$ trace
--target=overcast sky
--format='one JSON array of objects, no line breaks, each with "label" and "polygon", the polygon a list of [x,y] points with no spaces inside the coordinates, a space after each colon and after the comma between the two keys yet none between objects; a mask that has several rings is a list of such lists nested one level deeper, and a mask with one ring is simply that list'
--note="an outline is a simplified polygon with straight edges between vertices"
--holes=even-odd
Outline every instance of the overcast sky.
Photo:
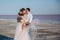
[{"label": "overcast sky", "polygon": [[31,13],[34,14],[46,15],[47,14],[60,14],[60,0],[0,0],[0,15],[16,15],[21,8],[30,8],[31,9]]}]

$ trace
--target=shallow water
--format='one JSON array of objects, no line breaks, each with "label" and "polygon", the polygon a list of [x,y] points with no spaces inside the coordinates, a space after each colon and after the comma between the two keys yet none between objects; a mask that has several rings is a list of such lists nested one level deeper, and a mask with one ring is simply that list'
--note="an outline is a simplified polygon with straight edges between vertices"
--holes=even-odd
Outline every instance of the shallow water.
[{"label": "shallow water", "polygon": [[12,40],[14,39],[6,36],[0,35],[0,40]]},{"label": "shallow water", "polygon": [[[60,40],[60,36],[58,37],[54,37],[54,36],[50,38],[46,37],[48,36],[40,35],[40,37],[32,40]],[[14,40],[14,38],[9,37],[1,35],[0,36],[0,40]]]}]

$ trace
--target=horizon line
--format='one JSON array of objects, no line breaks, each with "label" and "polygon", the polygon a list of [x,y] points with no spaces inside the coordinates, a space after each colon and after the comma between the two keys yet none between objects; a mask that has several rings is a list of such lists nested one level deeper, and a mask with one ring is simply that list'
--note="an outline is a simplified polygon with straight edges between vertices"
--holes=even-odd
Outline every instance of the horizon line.
[{"label": "horizon line", "polygon": [[[60,15],[60,14],[31,14],[34,15]],[[0,14],[3,15],[13,15],[13,14]],[[15,15],[17,14],[14,14],[14,16]]]}]

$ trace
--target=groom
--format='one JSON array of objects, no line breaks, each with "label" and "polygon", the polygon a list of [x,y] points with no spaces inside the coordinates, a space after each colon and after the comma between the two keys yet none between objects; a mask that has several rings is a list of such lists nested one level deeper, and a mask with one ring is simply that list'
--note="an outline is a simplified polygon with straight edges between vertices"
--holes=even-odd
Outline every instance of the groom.
[{"label": "groom", "polygon": [[31,24],[33,17],[31,13],[30,12],[30,8],[26,8],[26,12],[25,17],[27,21],[26,24],[26,26],[30,28],[29,31],[29,33],[32,40],[31,33],[31,28],[28,26]]}]

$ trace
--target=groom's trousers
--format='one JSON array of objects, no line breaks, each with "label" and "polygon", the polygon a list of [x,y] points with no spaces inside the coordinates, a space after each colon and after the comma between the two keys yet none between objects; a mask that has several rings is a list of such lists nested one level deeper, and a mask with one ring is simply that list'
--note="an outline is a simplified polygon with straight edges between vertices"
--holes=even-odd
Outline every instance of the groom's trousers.
[{"label": "groom's trousers", "polygon": [[30,27],[30,24],[26,24],[26,25],[28,29],[29,34],[31,39],[32,40],[32,31]]}]

